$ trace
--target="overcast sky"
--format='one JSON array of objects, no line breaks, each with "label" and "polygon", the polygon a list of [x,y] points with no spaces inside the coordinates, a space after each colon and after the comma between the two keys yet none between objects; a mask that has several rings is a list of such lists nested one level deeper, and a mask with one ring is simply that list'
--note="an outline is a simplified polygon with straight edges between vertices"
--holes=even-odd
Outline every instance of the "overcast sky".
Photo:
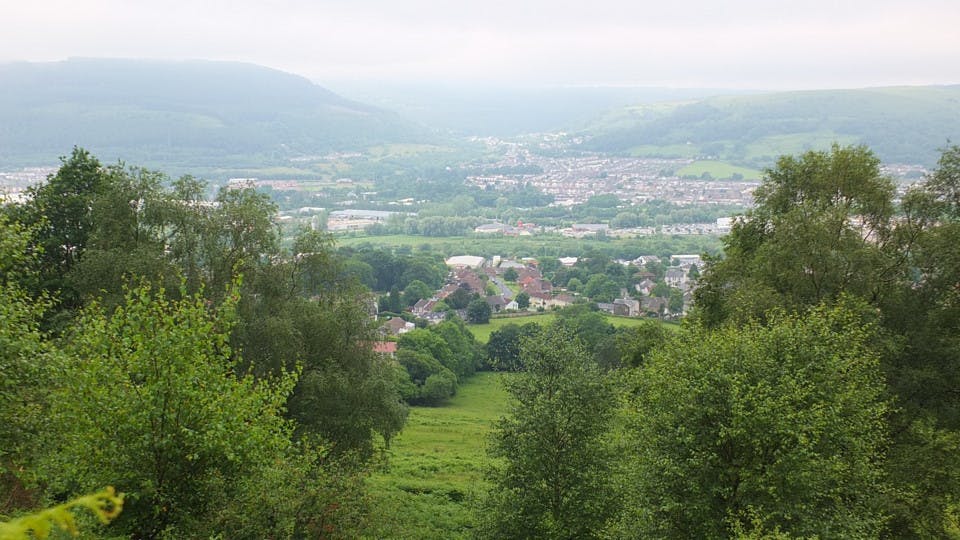
[{"label": "overcast sky", "polygon": [[300,74],[322,84],[347,81],[422,81],[538,85],[584,85],[595,84],[772,89],[854,87],[905,84],[960,83],[960,0],[660,0],[297,0],[0,0],[0,61],[51,61],[74,56],[247,61]]}]

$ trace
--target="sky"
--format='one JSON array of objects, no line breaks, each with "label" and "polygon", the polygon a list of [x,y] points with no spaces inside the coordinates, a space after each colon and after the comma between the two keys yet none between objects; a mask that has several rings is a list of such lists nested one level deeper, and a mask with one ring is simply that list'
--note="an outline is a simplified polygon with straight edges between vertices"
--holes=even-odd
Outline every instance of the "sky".
[{"label": "sky", "polygon": [[302,75],[319,83],[358,82],[433,83],[537,86],[600,85],[775,89],[800,89],[960,83],[960,0],[661,0],[263,0],[0,0],[0,61],[54,61],[74,57],[229,60],[254,63]]}]

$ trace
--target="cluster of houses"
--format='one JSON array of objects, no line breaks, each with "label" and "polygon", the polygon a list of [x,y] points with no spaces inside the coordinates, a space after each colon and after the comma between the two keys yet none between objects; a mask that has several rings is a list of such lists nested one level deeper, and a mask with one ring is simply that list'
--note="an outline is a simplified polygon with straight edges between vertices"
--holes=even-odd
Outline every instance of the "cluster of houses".
[{"label": "cluster of houses", "polygon": [[[445,260],[451,271],[444,286],[429,298],[419,300],[410,310],[413,315],[432,324],[440,323],[448,313],[435,311],[439,304],[459,289],[483,297],[490,307],[492,313],[529,310],[538,311],[560,308],[583,300],[565,290],[557,288],[542,275],[535,259],[507,260],[496,257],[489,260],[476,256],[457,256]],[[598,303],[599,309],[615,315],[628,317],[651,316],[678,316],[686,312],[692,302],[692,293],[695,286],[695,273],[691,276],[693,267],[701,268],[703,263],[699,255],[675,255],[668,261],[661,261],[659,257],[649,255],[618,262],[641,269],[634,275],[639,279],[634,286],[633,296],[624,288],[620,297],[609,303]],[[683,294],[683,312],[671,312],[668,298],[653,296],[657,283],[655,274],[646,270],[647,263],[668,263],[663,279],[665,283]],[[399,318],[394,318],[386,322],[384,330],[392,335],[399,335],[414,329],[414,324]],[[522,309],[516,300],[521,292],[529,298],[529,304]],[[511,271],[516,274],[514,287],[508,286],[505,274]],[[577,262],[576,258],[561,258],[561,264],[569,266]],[[462,318],[467,319],[465,308],[453,311]]]}]

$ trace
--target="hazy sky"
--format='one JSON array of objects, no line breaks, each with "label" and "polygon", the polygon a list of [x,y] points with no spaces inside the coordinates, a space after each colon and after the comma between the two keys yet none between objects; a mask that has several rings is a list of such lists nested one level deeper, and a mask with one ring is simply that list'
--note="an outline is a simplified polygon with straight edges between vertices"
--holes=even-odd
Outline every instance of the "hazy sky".
[{"label": "hazy sky", "polygon": [[304,75],[316,81],[427,81],[541,84],[634,84],[646,86],[695,86],[778,89],[785,88],[852,87],[903,84],[960,83],[960,0],[660,0],[325,0],[0,0],[0,61],[65,59],[70,56],[234,60],[256,63]]}]

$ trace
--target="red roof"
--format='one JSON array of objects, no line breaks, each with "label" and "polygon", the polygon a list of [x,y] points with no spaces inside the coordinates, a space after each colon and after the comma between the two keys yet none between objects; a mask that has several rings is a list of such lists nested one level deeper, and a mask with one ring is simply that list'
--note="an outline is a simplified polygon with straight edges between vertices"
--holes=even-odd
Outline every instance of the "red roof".
[{"label": "red roof", "polygon": [[380,342],[373,342],[373,348],[374,352],[386,354],[396,354],[398,345],[397,342],[387,341],[382,341]]}]

